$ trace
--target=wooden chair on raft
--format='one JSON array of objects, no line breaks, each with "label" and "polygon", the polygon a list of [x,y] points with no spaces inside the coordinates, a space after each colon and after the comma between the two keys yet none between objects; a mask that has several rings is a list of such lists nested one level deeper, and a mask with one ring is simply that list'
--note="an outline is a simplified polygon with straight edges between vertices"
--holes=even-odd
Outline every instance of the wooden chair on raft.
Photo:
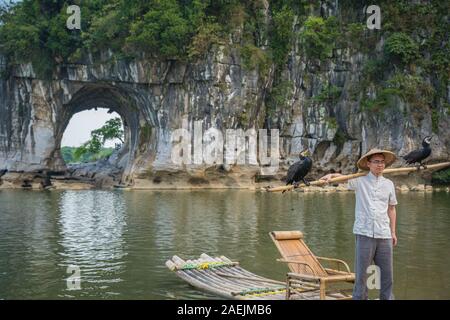
[{"label": "wooden chair on raft", "polygon": [[[311,291],[316,290],[320,290],[320,299],[325,300],[329,296],[338,299],[351,299],[351,295],[347,293],[349,290],[343,290],[336,294],[336,292],[327,292],[330,283],[353,283],[355,279],[355,274],[351,272],[349,267],[346,262],[338,259],[327,258],[315,256],[303,240],[303,233],[299,231],[272,231],[269,234],[283,258],[276,260],[287,263],[291,272],[287,274],[287,279],[286,298],[289,299],[290,295],[298,289],[303,292],[306,290]],[[321,264],[321,261],[329,264],[333,263],[337,269],[326,268]]]}]

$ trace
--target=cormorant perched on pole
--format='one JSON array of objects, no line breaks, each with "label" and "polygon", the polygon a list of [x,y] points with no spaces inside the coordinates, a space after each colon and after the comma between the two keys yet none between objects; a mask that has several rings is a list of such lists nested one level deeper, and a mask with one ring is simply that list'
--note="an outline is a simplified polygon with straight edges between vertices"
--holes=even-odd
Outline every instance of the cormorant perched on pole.
[{"label": "cormorant perched on pole", "polygon": [[309,159],[310,154],[308,149],[304,149],[299,155],[300,161],[295,162],[295,163],[289,167],[286,179],[286,185],[291,185],[297,186],[302,180],[307,186],[310,183],[306,181],[305,178],[312,166],[312,161],[310,157]]},{"label": "cormorant perched on pole", "polygon": [[426,170],[426,166],[422,164],[422,161],[428,157],[431,153],[431,149],[430,145],[432,137],[428,136],[423,139],[422,144],[423,148],[416,150],[413,151],[404,156],[403,157],[407,164],[410,164],[419,163],[418,170],[422,165]]}]

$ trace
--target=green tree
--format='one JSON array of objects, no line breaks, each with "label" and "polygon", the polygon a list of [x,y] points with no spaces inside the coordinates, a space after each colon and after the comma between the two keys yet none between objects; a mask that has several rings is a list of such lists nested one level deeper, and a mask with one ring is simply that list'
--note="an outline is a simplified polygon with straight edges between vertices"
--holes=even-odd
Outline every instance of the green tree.
[{"label": "green tree", "polygon": [[102,141],[102,145],[103,144],[108,140],[118,139],[123,143],[124,143],[123,139],[124,133],[122,129],[122,123],[121,118],[117,117],[112,119],[111,119],[106,122],[105,125],[98,129],[92,131],[91,134],[93,136],[98,136],[98,139]]},{"label": "green tree", "polygon": [[188,21],[183,15],[180,7],[176,0],[161,0],[155,1],[151,9],[141,18],[131,24],[130,29],[130,35],[126,40],[127,44],[134,49],[143,50],[154,52],[159,52],[162,57],[171,58],[182,58],[191,35],[194,33]]},{"label": "green tree", "polygon": [[61,148],[61,155],[64,160],[66,163],[70,163],[74,162],[73,153],[74,148],[73,147],[65,146]]},{"label": "green tree", "polygon": [[124,133],[122,127],[122,122],[120,118],[114,118],[107,121],[101,128],[91,131],[91,139],[86,142],[75,150],[73,154],[74,159],[78,161],[80,159],[86,154],[90,154],[94,155],[99,154],[104,146],[105,142],[109,140],[119,139],[124,144],[123,136],[124,138]]},{"label": "green tree", "polygon": [[68,5],[66,1],[50,0],[43,1],[31,0],[23,0],[12,5],[4,7],[0,12],[0,42],[1,46],[0,50],[10,56],[12,61],[17,63],[32,62],[34,69],[38,76],[49,78],[55,64],[67,61],[67,59],[81,44],[81,37],[79,32],[69,31],[66,27],[66,20],[68,16],[66,10]]},{"label": "green tree", "polygon": [[98,153],[94,154],[87,152],[81,155],[80,153],[78,160],[75,156],[74,157],[75,151],[79,148],[73,147],[65,146],[61,148],[61,154],[66,164],[68,164],[80,162],[90,162],[105,158],[109,156],[113,153],[114,149],[112,148],[102,148]]}]

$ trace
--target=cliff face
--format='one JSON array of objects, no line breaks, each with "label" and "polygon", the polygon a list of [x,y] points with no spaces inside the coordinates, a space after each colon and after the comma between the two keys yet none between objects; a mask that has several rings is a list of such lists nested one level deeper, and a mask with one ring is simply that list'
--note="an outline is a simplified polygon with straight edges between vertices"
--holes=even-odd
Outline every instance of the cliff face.
[{"label": "cliff face", "polygon": [[[115,164],[123,169],[125,182],[138,175],[151,176],[160,171],[186,171],[182,167],[174,165],[171,159],[171,133],[178,128],[193,129],[194,121],[202,120],[204,131],[212,126],[222,130],[241,127],[240,120],[243,112],[252,113],[255,128],[264,116],[264,90],[256,71],[245,72],[240,65],[238,52],[231,52],[226,56],[219,50],[206,60],[194,65],[181,64],[175,61],[143,61],[94,64],[92,60],[85,64],[60,66],[51,81],[36,79],[31,65],[20,65],[9,78],[1,82],[1,138],[0,161],[1,167],[10,171],[64,170],[65,166],[59,152],[62,135],[72,115],[83,110],[99,107],[108,108],[120,114],[125,124],[126,142],[119,155],[114,156]],[[206,169],[205,165],[195,167],[199,170]]]},{"label": "cliff face", "polygon": [[[306,58],[297,40],[293,43],[286,65],[276,71],[272,64],[266,72],[244,66],[240,49],[234,45],[241,41],[238,30],[228,44],[214,46],[204,58],[194,63],[140,59],[129,62],[113,60],[110,52],[97,57],[90,56],[76,64],[58,66],[51,80],[38,79],[30,64],[17,65],[9,74],[0,78],[0,169],[30,172],[46,169],[59,171],[67,169],[59,153],[62,136],[72,114],[96,107],[108,108],[120,114],[125,124],[126,142],[122,149],[109,160],[110,169],[97,169],[108,175],[113,168],[121,173],[116,181],[132,183],[137,187],[160,186],[182,183],[197,185],[204,184],[234,186],[254,183],[261,173],[256,166],[176,165],[171,158],[171,134],[178,128],[193,130],[195,121],[202,120],[203,131],[214,126],[226,136],[226,129],[280,129],[281,166],[275,177],[281,178],[287,165],[296,159],[300,151],[308,147],[313,154],[314,166],[313,174],[320,174],[331,169],[347,172],[353,171],[356,160],[370,148],[377,147],[389,149],[401,155],[419,147],[423,138],[433,133],[431,161],[447,160],[450,156],[450,119],[447,106],[450,102],[450,84],[445,85],[445,99],[432,101],[433,113],[429,107],[420,109],[404,99],[394,98],[393,107],[376,110],[362,107],[364,101],[377,95],[370,90],[358,91],[365,75],[369,54],[348,48],[334,48],[326,60]],[[280,87],[284,103],[268,105],[268,101]],[[375,54],[383,54],[384,37],[379,37],[374,45]],[[430,77],[421,79],[432,87],[436,85]],[[332,15],[336,7],[329,7],[328,12]],[[301,26],[294,24],[293,29],[298,30]]]}]

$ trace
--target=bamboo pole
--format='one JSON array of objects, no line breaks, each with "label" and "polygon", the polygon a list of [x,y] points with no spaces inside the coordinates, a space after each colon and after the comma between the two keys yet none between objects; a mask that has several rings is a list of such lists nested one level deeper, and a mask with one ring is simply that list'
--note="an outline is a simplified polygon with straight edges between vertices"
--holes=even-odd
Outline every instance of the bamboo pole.
[{"label": "bamboo pole", "polygon": [[[450,166],[450,162],[444,162],[442,163],[434,164],[426,166],[426,169],[415,167],[392,168],[383,170],[383,174],[390,174],[399,173],[401,174],[426,170],[437,170],[445,168]],[[345,175],[331,179],[327,183],[323,180],[318,180],[310,182],[310,185],[315,186],[320,186],[328,184],[339,183],[348,181],[348,180],[363,176],[368,174],[368,171],[365,171],[354,174]],[[290,191],[297,187],[290,185],[285,186],[273,187],[267,187],[261,188],[264,190],[270,192]],[[305,187],[305,184],[301,183],[298,187]]]},{"label": "bamboo pole", "polygon": [[214,273],[220,276],[226,277],[243,280],[249,280],[258,282],[269,283],[273,284],[286,285],[286,283],[284,282],[268,279],[266,279],[254,277],[241,276],[237,275],[229,274],[221,272]]}]

